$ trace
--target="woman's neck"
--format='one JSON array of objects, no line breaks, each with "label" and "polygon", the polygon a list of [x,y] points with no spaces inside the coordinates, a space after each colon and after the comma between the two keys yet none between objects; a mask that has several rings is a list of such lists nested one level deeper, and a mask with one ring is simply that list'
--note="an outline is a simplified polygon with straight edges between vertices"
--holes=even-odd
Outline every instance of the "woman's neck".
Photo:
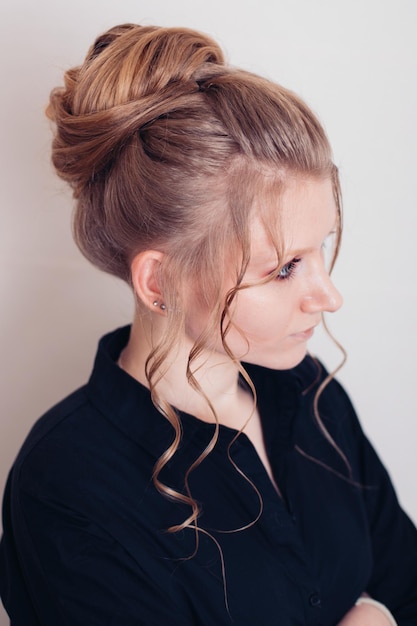
[{"label": "woman's neck", "polygon": [[[220,423],[240,430],[253,412],[253,401],[249,392],[242,389],[238,382],[239,374],[235,364],[228,359],[227,355],[208,351],[198,356],[193,362],[194,378],[201,391],[192,387],[187,378],[188,355],[192,346],[190,339],[184,337],[176,346],[164,365],[164,374],[157,384],[158,395],[177,409],[190,414],[206,422],[216,422],[210,403]],[[138,381],[149,388],[149,382],[146,377],[145,366],[149,354],[163,332],[163,326],[167,318],[159,318],[152,321],[152,330],[148,320],[137,315],[133,322],[129,341],[119,358],[119,365]],[[150,340],[151,335],[153,346]]]}]

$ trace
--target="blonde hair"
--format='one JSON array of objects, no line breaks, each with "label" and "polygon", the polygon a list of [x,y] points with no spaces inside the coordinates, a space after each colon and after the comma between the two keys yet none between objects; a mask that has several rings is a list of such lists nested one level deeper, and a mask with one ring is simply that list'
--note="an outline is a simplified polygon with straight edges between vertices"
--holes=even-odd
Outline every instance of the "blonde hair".
[{"label": "blonde hair", "polygon": [[[180,286],[185,277],[199,279],[201,295],[211,307],[210,323],[189,354],[188,375],[190,384],[203,394],[192,372],[192,363],[219,329],[227,355],[237,361],[227,346],[230,307],[240,288],[249,256],[250,237],[249,220],[256,198],[272,196],[276,201],[263,203],[264,218],[279,253],[282,245],[272,223],[277,224],[277,201],[289,173],[331,178],[340,216],[340,195],[338,175],[325,132],[315,115],[297,95],[270,81],[226,64],[221,48],[209,37],[193,30],[127,24],[113,27],[96,40],[82,65],[65,72],[65,86],[52,91],[47,113],[56,126],[52,158],[58,174],[71,185],[75,197],[74,236],[81,251],[94,265],[130,283],[130,263],[138,252],[151,248],[166,252],[160,278],[170,324],[162,342],[153,349],[147,361],[147,376],[154,403],[172,424],[176,438],[155,466],[154,483],[163,494],[188,503],[192,509],[190,517],[171,531],[196,525],[199,509],[188,488],[188,473],[184,495],[159,482],[159,473],[178,448],[181,436],[180,416],[158,395],[158,376],[185,323]],[[234,259],[236,265],[235,286],[225,297],[223,293],[225,259]],[[189,471],[209,453],[216,443],[218,424],[212,442]],[[240,363],[236,366],[247,376]]]}]

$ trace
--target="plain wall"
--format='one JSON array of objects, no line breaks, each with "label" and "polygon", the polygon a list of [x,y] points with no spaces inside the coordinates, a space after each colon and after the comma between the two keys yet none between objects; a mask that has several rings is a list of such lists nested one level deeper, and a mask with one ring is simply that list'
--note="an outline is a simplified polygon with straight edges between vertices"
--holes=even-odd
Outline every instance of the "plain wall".
[{"label": "plain wall", "polygon": [[[3,1],[0,7],[0,104],[1,142],[0,229],[1,347],[0,488],[25,435],[37,417],[51,405],[87,379],[99,335],[130,321],[133,301],[126,286],[98,272],[83,259],[70,239],[71,196],[56,178],[49,163],[50,128],[42,113],[51,88],[62,81],[62,70],[80,62],[96,35],[114,24],[128,21],[195,27],[219,39],[232,63],[263,74],[300,93],[319,115],[328,131],[342,178],[345,210],[345,240],[334,278],[346,301],[342,310],[330,319],[331,329],[348,351],[349,360],[339,376],[352,396],[365,429],[387,465],[405,509],[417,521],[415,481],[417,474],[417,410],[415,353],[417,346],[416,226],[417,166],[417,38],[415,32],[417,9],[415,0],[175,0],[74,0],[67,2],[56,0]],[[337,363],[338,355],[320,333],[312,346],[330,368]],[[2,613],[0,626],[9,623]]]}]

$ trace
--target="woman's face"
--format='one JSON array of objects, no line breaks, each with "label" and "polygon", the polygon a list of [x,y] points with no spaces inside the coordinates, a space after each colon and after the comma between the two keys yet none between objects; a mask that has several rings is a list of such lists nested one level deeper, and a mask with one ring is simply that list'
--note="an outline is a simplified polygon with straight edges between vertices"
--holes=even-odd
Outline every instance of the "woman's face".
[{"label": "woman's face", "polygon": [[[231,350],[240,360],[274,369],[288,369],[298,364],[305,357],[308,341],[321,320],[321,313],[337,311],[342,303],[342,298],[330,279],[324,252],[326,243],[337,228],[337,209],[330,179],[294,178],[290,179],[280,200],[280,230],[285,248],[284,266],[277,277],[261,285],[256,285],[238,292],[233,308],[233,324],[227,335],[227,342]],[[256,282],[271,274],[278,266],[276,252],[260,219],[255,217],[251,226],[251,257],[243,282]],[[187,333],[193,341],[204,328],[204,313],[195,313],[187,317]],[[215,349],[218,354],[224,351],[219,341]]]}]

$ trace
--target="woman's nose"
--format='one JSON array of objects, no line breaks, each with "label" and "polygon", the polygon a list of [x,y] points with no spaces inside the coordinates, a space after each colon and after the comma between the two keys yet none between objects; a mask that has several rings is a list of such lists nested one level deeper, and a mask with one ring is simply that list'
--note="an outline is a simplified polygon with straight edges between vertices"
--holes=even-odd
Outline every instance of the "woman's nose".
[{"label": "woman's nose", "polygon": [[323,312],[335,312],[343,305],[343,297],[334,285],[329,275],[327,273],[318,277],[310,291],[303,297],[302,304],[302,311],[312,313]]}]

